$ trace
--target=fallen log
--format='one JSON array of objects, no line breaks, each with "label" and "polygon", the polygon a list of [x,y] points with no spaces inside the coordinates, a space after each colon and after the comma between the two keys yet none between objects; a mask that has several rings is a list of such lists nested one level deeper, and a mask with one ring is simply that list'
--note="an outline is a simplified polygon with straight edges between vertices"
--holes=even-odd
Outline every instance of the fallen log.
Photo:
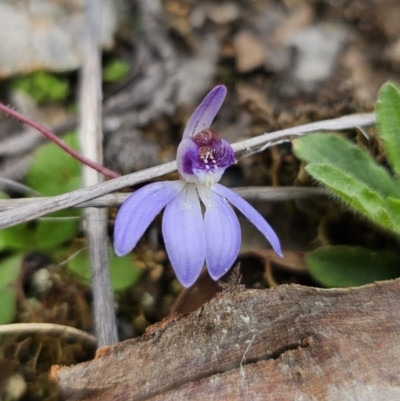
[{"label": "fallen log", "polygon": [[268,290],[246,290],[240,286],[232,286],[219,293],[208,303],[186,316],[174,315],[150,327],[142,337],[122,342],[108,349],[101,349],[95,360],[70,367],[53,366],[52,375],[57,381],[64,399],[73,401],[140,400],[272,400],[276,401],[297,400],[374,400],[400,400],[400,279],[347,289],[321,289],[296,285],[282,285]]}]

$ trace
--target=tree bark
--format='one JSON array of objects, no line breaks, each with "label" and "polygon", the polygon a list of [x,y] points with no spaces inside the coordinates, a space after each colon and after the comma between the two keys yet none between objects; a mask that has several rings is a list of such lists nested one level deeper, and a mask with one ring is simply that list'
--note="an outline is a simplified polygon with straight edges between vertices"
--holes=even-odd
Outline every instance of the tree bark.
[{"label": "tree bark", "polygon": [[142,337],[120,343],[113,347],[103,350],[95,360],[70,367],[54,367],[52,372],[59,384],[64,399],[71,400],[272,400],[333,400],[400,400],[400,279],[349,289],[320,289],[295,285],[283,285],[269,290],[245,290],[240,286],[230,287],[194,312],[184,316],[174,315],[150,327]]}]

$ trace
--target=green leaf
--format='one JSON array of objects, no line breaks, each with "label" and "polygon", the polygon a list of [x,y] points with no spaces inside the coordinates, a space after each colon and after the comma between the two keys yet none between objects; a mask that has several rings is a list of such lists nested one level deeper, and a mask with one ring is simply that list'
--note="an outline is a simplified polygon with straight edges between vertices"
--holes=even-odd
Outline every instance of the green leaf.
[{"label": "green leaf", "polygon": [[395,173],[400,176],[400,91],[396,86],[390,83],[385,83],[380,90],[376,106],[377,122],[379,133],[383,140],[384,140],[387,158]]},{"label": "green leaf", "polygon": [[305,259],[310,272],[313,278],[325,287],[348,287],[357,286],[382,280],[394,279],[400,276],[400,258],[398,254],[390,252],[374,252],[367,249],[344,246],[324,246],[307,254]]},{"label": "green leaf", "polygon": [[377,164],[367,153],[357,146],[351,143],[347,140],[337,135],[329,134],[313,134],[293,141],[293,148],[296,156],[310,163],[325,164],[330,165],[343,172],[347,175],[364,184],[385,198],[388,196],[400,197],[400,190],[396,183],[387,170]]},{"label": "green leaf", "polygon": [[12,85],[14,90],[19,90],[28,94],[37,102],[47,102],[62,101],[67,97],[69,90],[69,84],[67,79],[58,77],[52,74],[43,71],[39,71],[29,75],[20,77],[19,77],[14,80]]},{"label": "green leaf", "polygon": [[389,214],[392,221],[393,226],[395,227],[397,232],[400,232],[400,199],[392,198],[390,197],[386,199],[386,210],[387,208]]},{"label": "green leaf", "polygon": [[[57,195],[74,190],[79,188],[81,183],[81,166],[79,162],[53,143],[48,143],[40,148],[36,153],[34,161],[26,177],[26,184],[46,196],[52,196]],[[63,140],[74,149],[78,149],[78,139],[74,132],[63,137]]]},{"label": "green leaf", "polygon": [[119,257],[112,253],[111,254],[110,263],[111,283],[113,288],[116,292],[125,290],[136,284],[139,279],[141,275],[141,271],[137,267],[133,258],[133,254],[129,254],[123,257]]},{"label": "green leaf", "polygon": [[104,68],[103,73],[103,80],[106,82],[116,82],[120,81],[126,77],[130,69],[130,64],[126,62],[116,59],[114,59],[109,62],[108,62]]},{"label": "green leaf", "polygon": [[[57,195],[78,189],[81,185],[81,166],[79,162],[53,143],[49,143],[44,146],[36,153],[36,157],[26,178],[26,184],[44,195],[49,196]],[[75,220],[55,220],[51,221],[40,221],[36,223],[35,231],[31,238],[37,249],[50,249],[67,241],[75,236],[79,227],[79,221]],[[46,217],[72,217],[79,216],[80,211],[70,209],[57,212]],[[78,141],[76,133],[72,133],[65,136],[63,140],[74,149],[78,149]]]},{"label": "green leaf", "polygon": [[0,251],[9,250],[27,250],[31,249],[32,242],[30,237],[31,231],[27,230],[28,224],[22,224],[16,226],[5,229],[0,230]]},{"label": "green leaf", "polygon": [[[127,255],[123,257],[117,257],[110,248],[109,256],[111,283],[115,292],[122,291],[131,287],[139,280],[141,273],[135,264],[134,259],[132,255]],[[90,282],[91,277],[90,258],[88,250],[85,249],[72,258],[68,263],[68,269],[85,280],[86,281]]]},{"label": "green leaf", "polygon": [[[47,218],[52,218],[52,220],[47,221],[43,220],[33,223],[34,228],[34,232],[32,232],[31,239],[32,243],[35,244],[35,249],[45,250],[53,248],[66,242],[76,236],[79,228],[79,219],[72,219],[78,216],[80,212],[76,210],[69,209],[48,215]],[[67,218],[72,217],[71,221]],[[64,217],[67,219],[61,219]]]},{"label": "green leaf", "polygon": [[[47,196],[53,196],[80,188],[81,178],[81,170],[80,163],[67,154],[53,143],[49,143],[39,149],[36,154],[31,168],[26,177],[26,184]],[[0,250],[48,250],[64,243],[75,236],[79,227],[79,220],[56,220],[50,221],[40,220],[4,229],[0,231]],[[74,217],[79,216],[80,212],[76,210],[70,209],[57,212],[45,217]],[[77,149],[77,139],[75,134],[69,134],[64,138],[65,142]]]},{"label": "green leaf", "polygon": [[[17,225],[0,231],[0,251],[9,250],[23,250],[27,251],[34,250],[48,250],[53,248],[66,242],[75,236],[79,227],[79,220],[55,220],[47,221],[38,221]],[[75,211],[65,210],[53,214],[46,217],[73,217],[80,212]]]},{"label": "green leaf", "polygon": [[22,264],[23,256],[19,254],[2,260],[0,263],[0,302],[1,306],[0,311],[0,324],[10,323],[14,318],[16,310],[16,288],[13,286],[19,274]]},{"label": "green leaf", "polygon": [[354,177],[345,173],[330,165],[322,164],[315,164],[313,163],[306,166],[305,170],[316,179],[321,182],[331,190],[336,195],[347,203],[353,208],[379,225],[394,232],[400,233],[400,226],[395,227],[389,213],[386,209],[386,200],[362,182],[357,181]]},{"label": "green leaf", "polygon": [[0,310],[0,324],[7,324],[13,322],[16,311],[16,293],[14,289],[10,287],[8,287],[1,289],[0,301],[2,306]]}]

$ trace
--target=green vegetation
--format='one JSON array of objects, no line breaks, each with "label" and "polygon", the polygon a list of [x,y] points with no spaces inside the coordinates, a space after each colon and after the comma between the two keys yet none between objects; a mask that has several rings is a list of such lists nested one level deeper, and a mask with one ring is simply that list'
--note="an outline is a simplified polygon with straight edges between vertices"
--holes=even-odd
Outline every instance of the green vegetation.
[{"label": "green vegetation", "polygon": [[[110,246],[109,253],[109,258],[111,282],[114,291],[122,291],[128,289],[138,281],[140,277],[140,270],[136,267],[134,259],[131,254],[123,257],[117,257]],[[68,263],[68,269],[88,282],[90,282],[91,277],[90,260],[88,249],[84,249],[72,258]]]},{"label": "green vegetation", "polygon": [[130,69],[130,64],[126,62],[117,59],[113,59],[108,62],[105,66],[103,70],[103,81],[111,83],[120,81],[126,77]]},{"label": "green vegetation", "polygon": [[[364,216],[376,224],[400,238],[400,188],[399,184],[400,166],[400,91],[392,83],[387,83],[381,88],[376,108],[377,119],[379,134],[384,143],[388,161],[392,169],[393,174],[383,167],[378,165],[371,156],[357,146],[339,136],[331,134],[315,134],[294,141],[294,151],[297,156],[308,163],[305,168],[310,175],[328,188],[351,208]],[[352,250],[342,247],[325,247],[310,254],[307,259],[311,272],[318,281],[329,286],[361,284],[367,282],[400,276],[400,271],[393,268],[400,265],[399,259],[382,252],[367,256],[369,251],[357,249]],[[368,259],[375,262],[375,269],[370,263],[366,263]],[[365,266],[364,274],[360,274],[360,269]]]},{"label": "green vegetation", "polygon": [[27,93],[31,97],[38,103],[62,101],[65,100],[69,92],[69,85],[68,80],[43,71],[39,71],[29,75],[16,78],[12,84],[13,89]]}]

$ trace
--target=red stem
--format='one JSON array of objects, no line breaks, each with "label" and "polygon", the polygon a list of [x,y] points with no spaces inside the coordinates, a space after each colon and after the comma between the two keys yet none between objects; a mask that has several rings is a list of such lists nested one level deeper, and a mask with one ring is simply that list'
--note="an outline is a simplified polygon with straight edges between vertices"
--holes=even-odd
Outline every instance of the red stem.
[{"label": "red stem", "polygon": [[15,118],[20,121],[34,128],[43,134],[61,148],[73,157],[82,163],[88,166],[102,174],[110,178],[116,178],[121,175],[87,158],[78,152],[73,149],[49,130],[40,124],[5,105],[0,103],[0,110],[10,116]]}]

